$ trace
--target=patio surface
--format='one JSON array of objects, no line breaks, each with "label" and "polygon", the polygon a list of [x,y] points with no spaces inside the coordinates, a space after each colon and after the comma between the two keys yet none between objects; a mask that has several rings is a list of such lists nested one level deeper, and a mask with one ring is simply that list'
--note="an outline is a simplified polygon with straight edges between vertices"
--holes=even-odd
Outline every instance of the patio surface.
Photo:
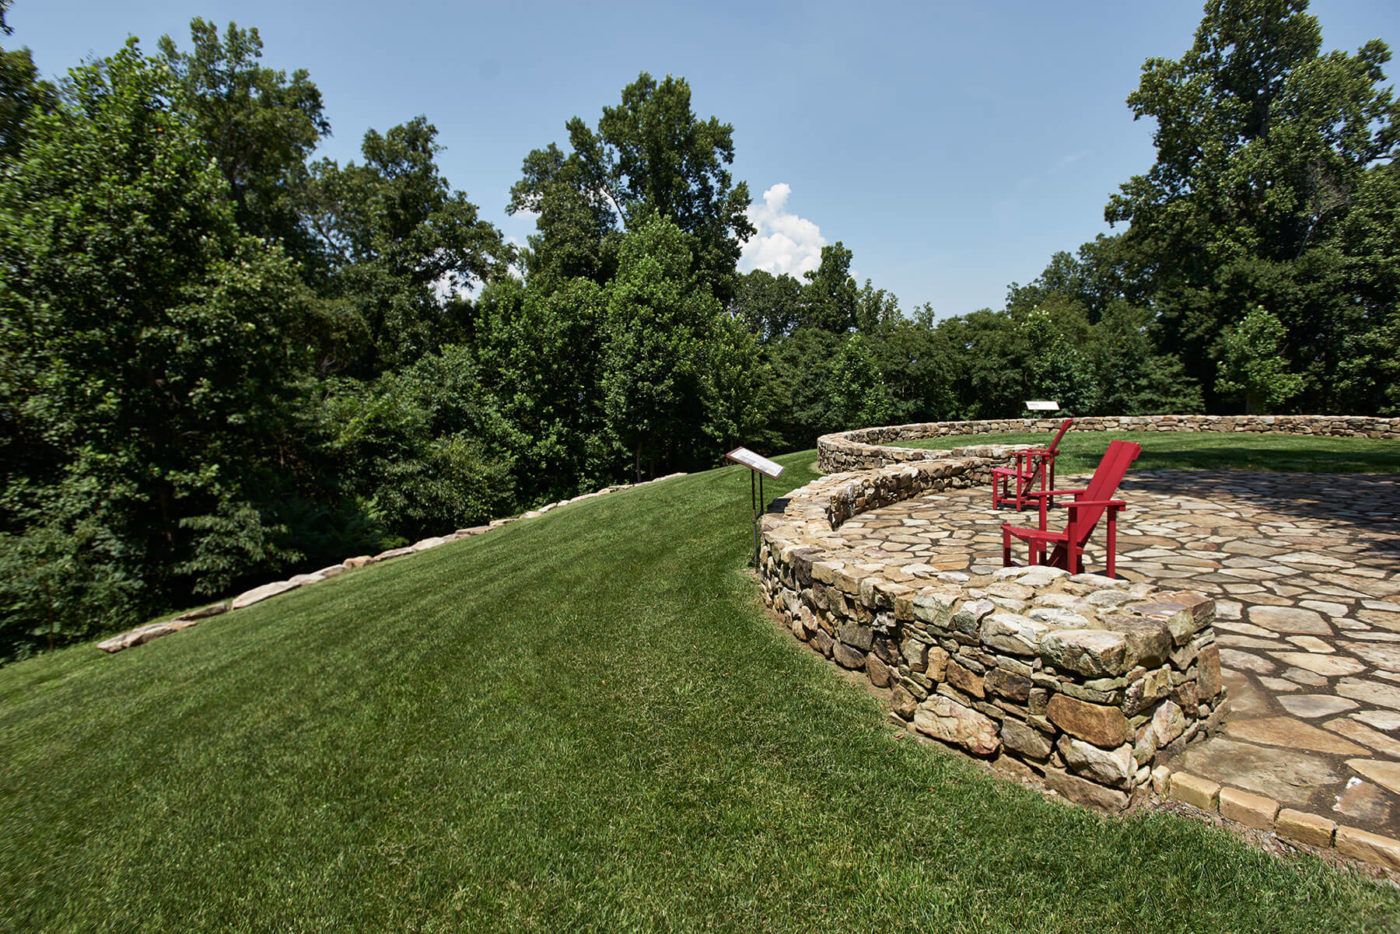
[{"label": "patio surface", "polygon": [[[1393,837],[1400,836],[1400,476],[1194,471],[1131,471],[1119,491],[1129,504],[1119,521],[1119,576],[1205,593],[1216,599],[1218,640],[1231,709],[1223,734],[1192,747],[1168,765],[1221,783],[1265,794],[1291,807]],[[834,533],[846,547],[886,562],[897,553],[932,575],[938,571],[988,572],[1001,567],[1001,522],[1035,526],[1035,512],[993,511],[988,487],[923,496],[856,516]],[[1086,559],[1086,570],[1103,571],[1103,528],[1095,531]],[[1084,478],[1059,478],[1061,487],[1082,486]],[[1013,557],[1025,561],[1024,543],[1014,542]],[[1052,526],[1063,522],[1064,511],[1053,511]]]}]

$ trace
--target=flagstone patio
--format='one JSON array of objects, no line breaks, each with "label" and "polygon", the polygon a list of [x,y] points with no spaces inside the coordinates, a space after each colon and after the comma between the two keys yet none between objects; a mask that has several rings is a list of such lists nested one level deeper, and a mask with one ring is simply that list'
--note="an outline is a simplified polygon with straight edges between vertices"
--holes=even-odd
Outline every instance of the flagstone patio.
[{"label": "flagstone patio", "polygon": [[[1130,473],[1119,492],[1129,503],[1119,523],[1119,575],[1202,592],[1216,598],[1218,640],[1232,712],[1222,735],[1190,748],[1169,765],[1226,785],[1258,792],[1292,808],[1393,837],[1400,836],[1400,476],[1261,473],[1238,471],[1143,471]],[[858,515],[834,533],[844,547],[882,564],[907,555],[904,569],[913,580],[947,571],[991,572],[1001,566],[1001,522],[1035,525],[1035,513],[993,512],[989,488],[980,487],[920,497]],[[1097,530],[1085,560],[1088,571],[1103,568],[1103,534]],[[1062,478],[1060,486],[1082,485],[1073,478]]]}]

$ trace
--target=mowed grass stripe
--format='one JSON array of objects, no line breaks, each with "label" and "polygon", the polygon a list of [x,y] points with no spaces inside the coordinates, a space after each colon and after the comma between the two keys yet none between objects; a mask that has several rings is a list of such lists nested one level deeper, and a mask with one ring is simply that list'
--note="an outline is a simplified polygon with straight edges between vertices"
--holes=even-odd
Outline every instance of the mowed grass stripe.
[{"label": "mowed grass stripe", "polygon": [[[953,755],[892,737],[874,700],[765,619],[744,566],[750,546],[747,476],[734,467],[595,499],[401,561],[361,570],[109,658],[84,645],[0,671],[0,927],[28,930],[861,930],[1383,930],[1400,912],[1395,893],[1308,861],[1280,862],[1205,826],[1153,816],[1116,821],[1046,801]],[[811,451],[782,458],[790,470],[774,494],[810,480]]]},{"label": "mowed grass stripe", "polygon": [[[1132,469],[1235,469],[1335,473],[1400,473],[1400,439],[1337,438],[1315,436],[1234,432],[1076,431],[1072,425],[1059,444],[1056,473],[1065,476],[1093,471],[1111,440],[1126,440],[1140,443],[1144,449]],[[944,450],[971,444],[1048,444],[1054,434],[1048,431],[952,436],[896,442],[891,446]]]}]

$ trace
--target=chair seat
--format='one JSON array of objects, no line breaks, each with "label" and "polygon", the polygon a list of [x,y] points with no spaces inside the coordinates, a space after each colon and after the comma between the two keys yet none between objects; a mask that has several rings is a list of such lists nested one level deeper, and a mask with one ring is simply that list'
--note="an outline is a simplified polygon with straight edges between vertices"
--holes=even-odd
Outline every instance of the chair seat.
[{"label": "chair seat", "polygon": [[1034,539],[1044,541],[1064,542],[1068,537],[1066,530],[1056,531],[1013,526],[1009,523],[1003,523],[1002,530],[1018,538],[1025,540]]}]

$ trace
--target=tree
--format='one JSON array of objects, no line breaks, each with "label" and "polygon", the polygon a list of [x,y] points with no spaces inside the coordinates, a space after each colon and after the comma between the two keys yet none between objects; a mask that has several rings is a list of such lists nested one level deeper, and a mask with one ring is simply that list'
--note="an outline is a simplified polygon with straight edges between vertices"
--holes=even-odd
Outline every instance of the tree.
[{"label": "tree", "polygon": [[73,70],[53,113],[34,118],[19,158],[0,179],[0,361],[4,362],[0,423],[29,453],[5,464],[2,528],[44,540],[29,551],[62,563],[79,548],[90,552],[70,566],[92,572],[73,589],[120,593],[122,600],[100,609],[97,620],[131,620],[189,592],[209,593],[286,558],[269,501],[275,499],[274,461],[298,363],[286,336],[302,313],[295,270],[278,250],[237,230],[225,181],[184,116],[171,108],[178,95],[166,68],[140,55],[134,39],[117,56]]},{"label": "tree", "polygon": [[611,277],[622,231],[635,229],[654,214],[668,218],[691,239],[692,269],[701,285],[727,303],[736,288],[734,269],[743,243],[755,232],[745,213],[750,200],[746,184],[734,182],[726,166],[733,161],[732,127],[714,118],[701,122],[692,113],[690,85],[682,78],[667,77],[659,83],[645,72],[623,90],[619,107],[605,107],[595,131],[577,116],[566,123],[571,151],[567,155],[554,144],[526,156],[522,178],[513,188],[509,211],[537,213],[539,233],[532,239],[532,274],[549,274],[564,278],[584,275],[603,285]]},{"label": "tree", "polygon": [[263,45],[257,29],[243,30],[231,22],[221,40],[217,27],[199,17],[190,24],[192,51],[181,53],[168,35],[160,39],[159,50],[181,93],[180,109],[193,117],[195,132],[201,137],[224,176],[234,200],[235,217],[241,229],[251,235],[281,242],[292,256],[305,262],[311,245],[301,221],[299,203],[308,179],[306,161],[330,127],[323,113],[321,94],[304,69],[290,75],[258,65]]},{"label": "tree", "polygon": [[[1310,355],[1306,394],[1323,408],[1331,406],[1330,390],[1344,358],[1340,348],[1352,334],[1370,329],[1396,302],[1392,291],[1375,303],[1354,281],[1384,278],[1385,257],[1349,257],[1336,240],[1361,189],[1395,157],[1400,139],[1400,107],[1382,83],[1390,49],[1375,39],[1353,54],[1320,53],[1321,31],[1305,0],[1210,0],[1191,49],[1179,60],[1151,59],[1144,65],[1140,87],[1127,99],[1136,117],[1156,118],[1157,161],[1148,173],[1129,180],[1105,208],[1108,221],[1130,223],[1126,238],[1144,259],[1163,347],[1179,351],[1191,377],[1210,385],[1223,328],[1259,303],[1275,309],[1293,347]],[[1358,278],[1357,262],[1367,267]]]},{"label": "tree", "polygon": [[[49,82],[40,80],[29,49],[0,50],[0,167],[18,156],[26,134],[26,128],[33,114],[51,109],[55,100],[55,90]],[[4,18],[10,4],[9,0],[0,0],[0,32],[7,36],[14,32]]]},{"label": "tree", "polygon": [[820,264],[817,269],[803,274],[807,282],[802,291],[802,318],[800,326],[816,328],[843,335],[856,328],[858,306],[860,297],[859,288],[849,272],[853,254],[840,241],[822,248]]},{"label": "tree", "polygon": [[[663,466],[692,466],[712,459],[704,444],[708,426],[711,434],[725,434],[724,424],[738,425],[743,419],[730,411],[717,422],[706,409],[705,399],[718,397],[711,380],[717,363],[722,372],[753,357],[734,343],[736,336],[724,325],[721,304],[698,282],[686,236],[667,218],[654,215],[626,236],[620,248],[618,273],[607,289],[607,327],[602,384],[605,411],[610,429],[629,452],[636,477]],[[723,383],[732,384],[735,375],[726,372]]]},{"label": "tree", "polygon": [[1246,413],[1271,413],[1302,390],[1302,378],[1296,374],[1289,372],[1283,354],[1286,331],[1276,317],[1261,306],[1250,311],[1238,325],[1227,329],[1223,338],[1223,352],[1215,389],[1223,395],[1244,397]]},{"label": "tree", "polygon": [[408,364],[450,342],[467,339],[468,311],[460,293],[503,272],[510,255],[496,227],[478,218],[477,208],[441,176],[435,161],[437,129],[420,116],[383,134],[370,129],[362,141],[363,165],[319,161],[312,168],[306,204],[306,222],[314,232],[326,257],[327,277],[315,285],[324,298],[320,307],[326,341],[319,370],[369,378]]},{"label": "tree", "polygon": [[735,297],[730,306],[733,311],[743,319],[750,332],[756,335],[761,342],[767,343],[784,338],[797,327],[802,319],[802,284],[792,276],[784,274],[775,276],[762,269],[756,269],[740,277]]}]

